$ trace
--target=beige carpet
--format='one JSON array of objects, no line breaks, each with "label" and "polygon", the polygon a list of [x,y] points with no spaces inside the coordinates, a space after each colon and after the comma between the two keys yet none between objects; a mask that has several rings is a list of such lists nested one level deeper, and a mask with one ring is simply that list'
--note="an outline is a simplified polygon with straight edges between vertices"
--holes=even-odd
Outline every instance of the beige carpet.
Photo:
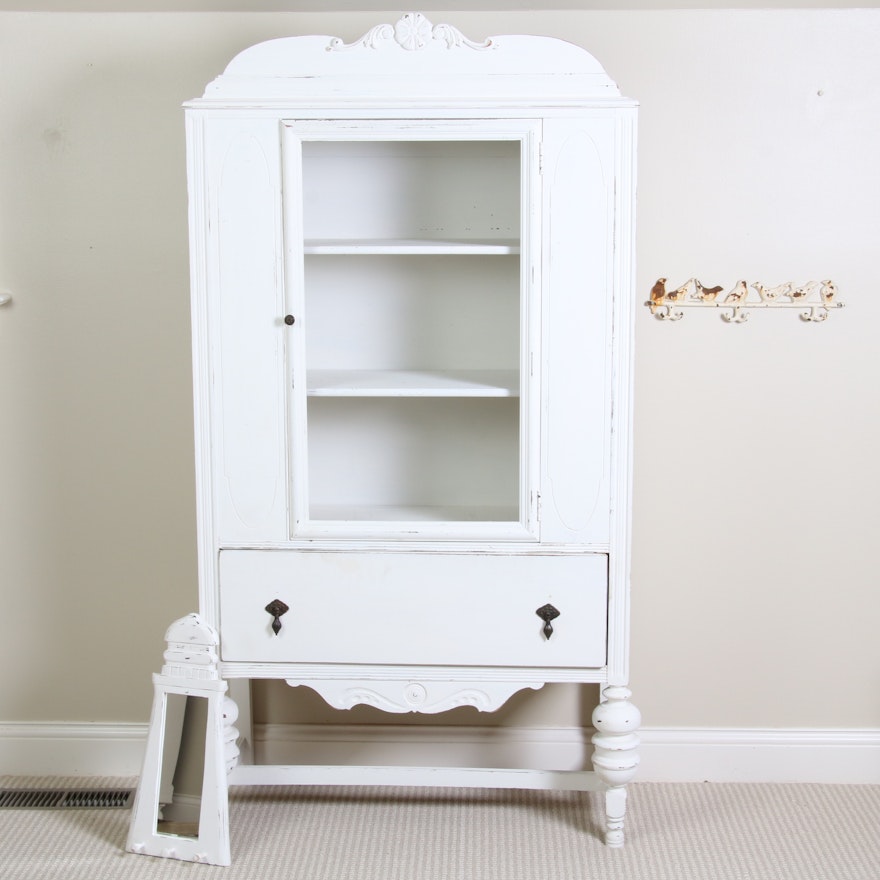
[{"label": "beige carpet", "polygon": [[[595,794],[453,789],[233,788],[230,806],[233,864],[229,869],[155,859],[123,853],[129,810],[0,810],[0,877],[4,880],[131,880],[217,878],[228,880],[507,880],[825,880],[878,880],[880,876],[880,786],[685,784],[635,784],[631,787],[627,846],[609,851],[600,841],[601,797]],[[25,787],[62,785],[62,780],[7,778],[0,783]],[[80,787],[126,785],[130,779],[77,780]]]}]

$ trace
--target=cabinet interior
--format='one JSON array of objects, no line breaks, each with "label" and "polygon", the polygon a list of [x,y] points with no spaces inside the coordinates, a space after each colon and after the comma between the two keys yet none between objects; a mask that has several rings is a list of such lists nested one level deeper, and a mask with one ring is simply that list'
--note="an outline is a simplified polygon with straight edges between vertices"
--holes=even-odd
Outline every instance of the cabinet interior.
[{"label": "cabinet interior", "polygon": [[341,521],[516,521],[520,519],[521,367],[529,347],[524,333],[521,228],[521,145],[519,140],[381,140],[362,137],[354,140],[303,140],[301,144],[302,216],[302,328],[305,350],[305,411],[307,455],[308,519]]}]

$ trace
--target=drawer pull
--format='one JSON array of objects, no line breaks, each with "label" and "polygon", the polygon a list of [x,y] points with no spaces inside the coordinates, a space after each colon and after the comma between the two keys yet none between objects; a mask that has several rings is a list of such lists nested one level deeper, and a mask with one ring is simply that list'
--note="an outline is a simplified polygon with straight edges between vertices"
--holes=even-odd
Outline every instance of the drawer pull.
[{"label": "drawer pull", "polygon": [[536,610],[536,614],[544,621],[543,633],[549,641],[553,633],[553,628],[551,622],[560,615],[560,611],[551,604],[547,604]]},{"label": "drawer pull", "polygon": [[273,632],[277,635],[282,627],[280,617],[289,610],[289,606],[279,599],[275,599],[266,606],[265,611],[273,616],[272,628]]}]

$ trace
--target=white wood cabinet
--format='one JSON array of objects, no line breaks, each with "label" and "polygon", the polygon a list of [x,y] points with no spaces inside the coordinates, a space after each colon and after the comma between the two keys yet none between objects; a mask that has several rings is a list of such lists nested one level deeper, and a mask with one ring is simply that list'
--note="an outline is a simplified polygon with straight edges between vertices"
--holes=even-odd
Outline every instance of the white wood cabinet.
[{"label": "white wood cabinet", "polygon": [[[605,689],[596,716],[594,772],[504,774],[445,771],[446,783],[606,789],[609,844],[621,845],[625,784],[636,770],[638,718],[627,685],[630,462],[630,377],[634,195],[635,111],[592,57],[574,45],[544,37],[502,36],[478,43],[413,13],[393,25],[380,25],[351,45],[325,35],[264,42],[238,55],[201,98],[187,104],[200,572],[200,626],[218,636],[217,679],[277,678],[313,688],[341,709],[364,701],[393,712],[437,712],[462,704],[492,711],[518,690],[555,682],[595,682]],[[300,781],[297,769],[238,765],[231,783]],[[311,769],[308,781],[340,782],[337,768]],[[366,767],[344,778],[382,782],[382,772]]]}]

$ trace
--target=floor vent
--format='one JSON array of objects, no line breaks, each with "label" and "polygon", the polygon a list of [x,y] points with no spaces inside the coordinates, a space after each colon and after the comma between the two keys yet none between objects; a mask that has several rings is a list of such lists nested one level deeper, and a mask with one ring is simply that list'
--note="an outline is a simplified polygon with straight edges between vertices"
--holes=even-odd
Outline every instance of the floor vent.
[{"label": "floor vent", "polygon": [[0,809],[126,809],[131,807],[134,791],[129,789],[0,789]]}]

